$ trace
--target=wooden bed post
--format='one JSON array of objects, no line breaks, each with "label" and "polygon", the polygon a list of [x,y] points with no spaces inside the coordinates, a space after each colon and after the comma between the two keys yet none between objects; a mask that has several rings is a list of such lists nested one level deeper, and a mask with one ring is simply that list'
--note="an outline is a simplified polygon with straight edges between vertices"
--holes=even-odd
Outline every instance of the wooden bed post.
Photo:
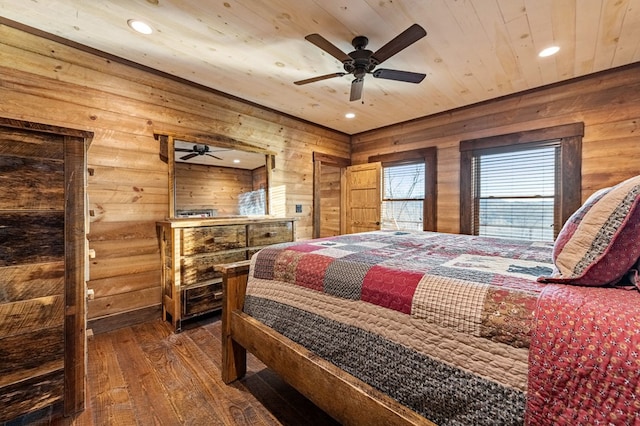
[{"label": "wooden bed post", "polygon": [[232,339],[231,318],[233,312],[243,308],[250,261],[242,261],[234,263],[217,265],[215,269],[223,274],[223,292],[222,323],[222,378],[225,383],[230,383],[244,376],[246,372],[246,349]]}]

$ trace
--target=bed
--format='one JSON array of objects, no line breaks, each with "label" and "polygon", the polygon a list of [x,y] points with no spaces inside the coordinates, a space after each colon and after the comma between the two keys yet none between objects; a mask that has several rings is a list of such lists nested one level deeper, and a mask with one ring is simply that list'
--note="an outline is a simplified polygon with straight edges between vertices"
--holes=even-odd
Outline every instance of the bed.
[{"label": "bed", "polygon": [[253,256],[250,263],[223,265],[225,298],[223,310],[223,381],[230,383],[246,373],[246,349],[343,424],[638,424],[640,408],[640,295],[637,288],[640,251],[640,176],[595,193],[567,222],[554,243],[545,243],[428,232],[377,231],[269,246]]}]

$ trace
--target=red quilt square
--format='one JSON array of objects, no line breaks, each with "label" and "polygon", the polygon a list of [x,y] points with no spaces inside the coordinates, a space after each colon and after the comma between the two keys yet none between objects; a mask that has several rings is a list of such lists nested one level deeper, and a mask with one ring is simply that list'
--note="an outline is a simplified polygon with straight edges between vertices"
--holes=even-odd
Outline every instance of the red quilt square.
[{"label": "red quilt square", "polygon": [[390,269],[383,266],[376,265],[371,268],[365,277],[362,288],[361,300],[405,313],[410,314],[411,312],[412,300],[417,286],[424,274],[419,272],[404,271],[395,269]]},{"label": "red quilt square", "polygon": [[296,284],[319,291],[323,291],[324,287],[323,282],[323,278],[328,267],[334,260],[333,258],[325,256],[313,254],[312,253],[304,255],[298,262],[296,273]]}]

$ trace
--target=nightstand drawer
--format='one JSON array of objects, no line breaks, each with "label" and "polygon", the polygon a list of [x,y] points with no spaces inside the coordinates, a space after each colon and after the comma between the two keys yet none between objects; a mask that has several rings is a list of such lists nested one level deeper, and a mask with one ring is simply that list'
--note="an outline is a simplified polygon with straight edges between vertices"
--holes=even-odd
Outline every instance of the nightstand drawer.
[{"label": "nightstand drawer", "polygon": [[185,289],[183,293],[183,315],[187,316],[210,311],[222,307],[222,282],[218,282],[207,285],[199,286]]},{"label": "nightstand drawer", "polygon": [[224,225],[220,226],[216,226],[196,228],[187,228],[182,230],[182,241],[181,252],[183,256],[240,248],[246,246],[246,226],[242,225]]},{"label": "nightstand drawer", "polygon": [[247,226],[248,240],[248,246],[262,246],[285,242],[289,242],[294,240],[293,233],[293,225],[291,221],[282,221],[284,222],[261,223],[251,224]]}]

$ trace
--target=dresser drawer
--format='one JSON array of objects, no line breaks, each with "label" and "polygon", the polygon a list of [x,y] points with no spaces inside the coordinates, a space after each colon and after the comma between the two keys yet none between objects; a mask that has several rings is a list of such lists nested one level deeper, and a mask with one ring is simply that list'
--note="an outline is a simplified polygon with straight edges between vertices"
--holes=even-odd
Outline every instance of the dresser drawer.
[{"label": "dresser drawer", "polygon": [[199,282],[212,280],[221,276],[221,274],[215,271],[214,266],[217,264],[223,264],[246,260],[246,250],[240,250],[232,252],[225,252],[214,254],[209,254],[186,257],[182,259],[181,276],[181,283],[183,286],[195,284]]},{"label": "dresser drawer", "polygon": [[213,284],[184,289],[183,294],[183,315],[188,316],[206,312],[222,308],[222,282],[211,283]]},{"label": "dresser drawer", "polygon": [[194,228],[186,228],[182,230],[182,241],[181,252],[183,256],[240,248],[246,247],[246,227],[243,225],[219,225],[215,226]]},{"label": "dresser drawer", "polygon": [[260,246],[293,241],[293,224],[289,221],[285,221],[281,222],[276,222],[251,224],[247,226],[248,242],[248,246]]}]

